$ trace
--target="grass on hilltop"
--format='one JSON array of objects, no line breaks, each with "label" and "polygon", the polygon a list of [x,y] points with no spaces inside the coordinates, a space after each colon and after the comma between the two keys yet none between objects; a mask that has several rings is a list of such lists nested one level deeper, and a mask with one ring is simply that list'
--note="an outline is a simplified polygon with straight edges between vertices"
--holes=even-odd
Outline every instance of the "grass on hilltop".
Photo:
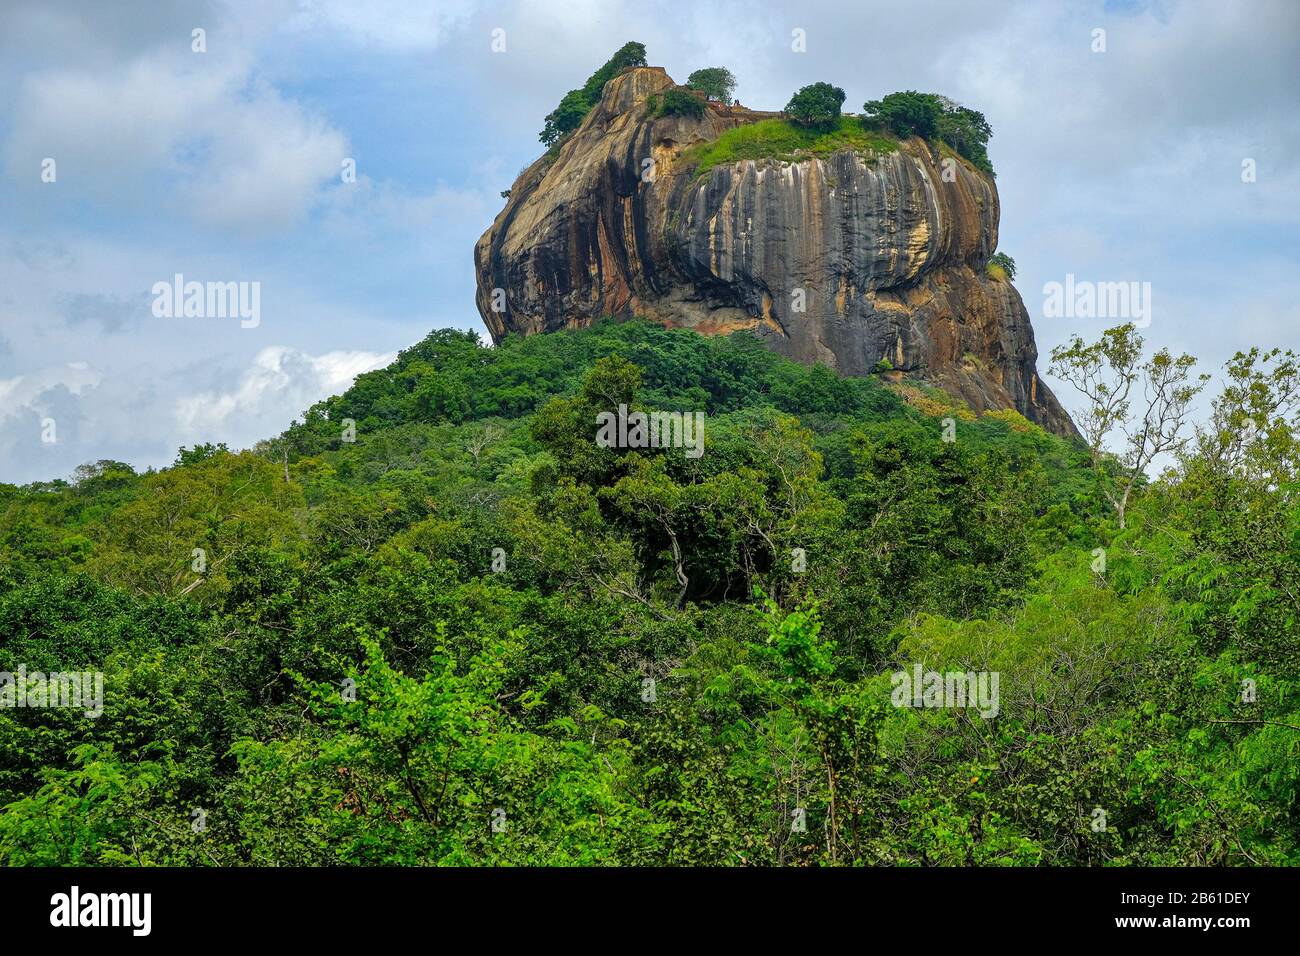
[{"label": "grass on hilltop", "polygon": [[852,149],[860,153],[883,155],[897,151],[899,141],[887,135],[864,129],[856,117],[840,116],[834,129],[826,130],[806,128],[781,119],[769,119],[728,130],[716,140],[693,148],[687,158],[697,163],[697,176],[703,176],[716,166],[729,164],[744,160],[763,160],[794,161],[812,156],[823,157],[843,149]]}]

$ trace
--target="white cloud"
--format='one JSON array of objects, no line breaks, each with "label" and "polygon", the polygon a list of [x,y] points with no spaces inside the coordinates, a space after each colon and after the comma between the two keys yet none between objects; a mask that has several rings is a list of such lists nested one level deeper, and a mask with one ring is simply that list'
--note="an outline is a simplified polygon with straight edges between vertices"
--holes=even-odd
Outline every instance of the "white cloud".
[{"label": "white cloud", "polygon": [[[231,389],[209,388],[197,392],[192,383],[199,370],[182,368],[152,376],[139,370],[117,368],[107,371],[81,361],[43,368],[28,374],[0,380],[0,481],[19,483],[70,474],[79,463],[107,458],[154,466],[170,463],[178,446],[220,441],[239,449],[282,431],[293,418],[324,397],[346,390],[358,374],[390,364],[397,353],[338,350],[316,355],[282,345],[264,348],[240,374],[222,375],[215,372],[216,361],[206,363],[202,373],[237,382]],[[57,442],[44,442],[44,419],[55,421]]]},{"label": "white cloud", "polygon": [[46,413],[43,397],[61,387],[78,396],[87,388],[92,388],[100,382],[101,374],[84,362],[79,361],[35,370],[27,374],[8,379],[0,379],[0,421],[25,413]]},{"label": "white cloud", "polygon": [[253,99],[226,108],[204,132],[207,151],[205,163],[207,175],[198,176],[189,191],[195,215],[208,223],[240,229],[283,228],[293,225],[321,198],[324,184],[338,181],[342,160],[350,153],[346,138],[322,119],[309,115],[298,105],[284,100],[265,87]]},{"label": "white cloud", "polygon": [[[338,175],[341,161],[351,151],[346,137],[327,122],[253,77],[252,59],[240,48],[199,54],[168,49],[100,69],[62,67],[28,74],[19,85],[10,133],[3,152],[8,176],[30,190],[54,190],[54,198],[88,198],[112,211],[153,207],[156,212],[184,215],[204,223],[241,231],[260,232],[282,229],[300,221],[320,197],[322,187]],[[40,182],[41,162],[47,157],[56,160],[58,179],[52,186]]]},{"label": "white cloud", "polygon": [[238,441],[249,442],[281,430],[289,420],[323,397],[345,390],[359,373],[388,365],[397,355],[362,351],[335,351],[316,356],[282,346],[270,346],[261,351],[233,390],[222,392],[210,391],[177,399],[175,406],[175,419],[179,433],[242,436]]}]

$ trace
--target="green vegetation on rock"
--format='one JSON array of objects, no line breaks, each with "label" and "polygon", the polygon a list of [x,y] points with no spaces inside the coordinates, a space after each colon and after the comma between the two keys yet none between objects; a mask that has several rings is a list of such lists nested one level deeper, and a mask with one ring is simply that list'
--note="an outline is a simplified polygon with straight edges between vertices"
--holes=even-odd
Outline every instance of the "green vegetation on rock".
[{"label": "green vegetation on rock", "polygon": [[712,142],[692,148],[687,159],[697,163],[697,175],[703,175],[716,166],[726,165],[743,160],[795,161],[813,156],[824,157],[843,149],[851,149],[866,156],[879,156],[897,151],[898,141],[887,135],[864,129],[856,119],[840,116],[832,128],[811,128],[779,119],[767,119],[728,130]]},{"label": "green vegetation on rock", "polygon": [[1012,257],[1002,252],[996,252],[990,258],[986,268],[987,274],[992,278],[1002,281],[1009,281],[1014,280],[1016,273],[1016,264]]},{"label": "green vegetation on rock", "polygon": [[567,92],[557,108],[547,115],[539,138],[547,147],[552,147],[581,124],[583,119],[599,100],[605,84],[624,70],[636,66],[646,66],[646,52],[643,43],[629,42],[619,49],[610,59],[588,78],[582,88]]},{"label": "green vegetation on rock", "polygon": [[702,99],[685,88],[673,87],[660,93],[652,94],[647,98],[647,108],[651,116],[682,116],[699,117],[703,115],[706,107]]},{"label": "green vegetation on rock", "polygon": [[825,82],[818,82],[803,87],[794,94],[785,106],[784,112],[788,114],[795,123],[804,126],[818,128],[834,128],[841,114],[841,108],[846,96],[842,89]]},{"label": "green vegetation on rock", "polygon": [[982,113],[966,108],[942,95],[908,91],[889,94],[882,99],[864,103],[863,123],[869,127],[887,129],[895,135],[903,138],[915,135],[925,139],[945,143],[980,170],[992,175],[993,169],[985,148],[993,132]]}]

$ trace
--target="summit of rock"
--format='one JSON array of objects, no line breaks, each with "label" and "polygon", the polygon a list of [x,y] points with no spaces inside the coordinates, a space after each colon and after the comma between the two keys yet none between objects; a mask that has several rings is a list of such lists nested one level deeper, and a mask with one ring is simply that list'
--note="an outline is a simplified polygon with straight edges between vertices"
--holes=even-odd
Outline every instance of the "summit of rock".
[{"label": "summit of rock", "polygon": [[494,338],[587,326],[604,317],[638,317],[711,335],[747,329],[782,355],[807,363],[821,362],[847,375],[865,375],[884,367],[932,383],[979,410],[1010,408],[1057,434],[1074,434],[1074,425],[1037,373],[1037,349],[1026,308],[1011,282],[990,276],[985,268],[998,243],[999,201],[993,177],[921,138],[803,154],[719,161],[700,172],[700,151],[732,130],[780,116],[711,102],[697,115],[662,115],[654,101],[676,84],[661,67],[636,67],[610,79],[578,129],[520,174],[501,213],[475,246],[478,308]]}]

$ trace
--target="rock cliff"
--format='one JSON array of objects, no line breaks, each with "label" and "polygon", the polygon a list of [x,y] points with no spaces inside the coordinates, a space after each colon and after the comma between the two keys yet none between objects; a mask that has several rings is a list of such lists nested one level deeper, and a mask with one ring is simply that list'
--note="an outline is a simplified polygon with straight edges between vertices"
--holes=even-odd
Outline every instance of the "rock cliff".
[{"label": "rock cliff", "polygon": [[605,316],[637,316],[711,335],[749,329],[775,350],[801,362],[822,362],[846,375],[864,375],[886,366],[933,383],[979,410],[1010,407],[1056,433],[1074,433],[1073,424],[1036,371],[1037,351],[1026,308],[1011,283],[986,275],[986,264],[997,243],[1000,201],[991,176],[917,138],[880,152],[844,149],[818,157],[721,162],[700,175],[696,145],[713,142],[730,129],[775,115],[709,104],[700,116],[654,116],[653,96],[674,85],[662,68],[631,69],[606,83],[601,100],[555,154],[535,161],[514,182],[505,208],[475,246],[478,308],[494,338],[585,326]]}]

